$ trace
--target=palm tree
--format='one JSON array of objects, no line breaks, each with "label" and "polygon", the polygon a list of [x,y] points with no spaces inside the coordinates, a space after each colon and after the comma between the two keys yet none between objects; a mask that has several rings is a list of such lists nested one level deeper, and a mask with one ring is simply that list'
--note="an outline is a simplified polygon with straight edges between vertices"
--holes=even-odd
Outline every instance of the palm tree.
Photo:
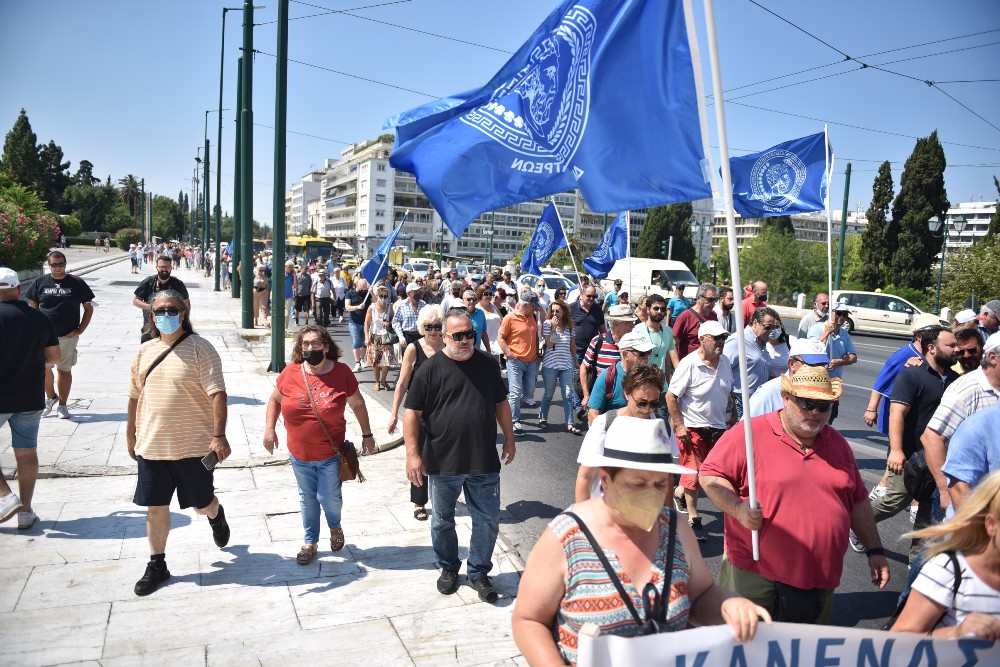
[{"label": "palm tree", "polygon": [[119,190],[119,200],[128,205],[130,213],[134,221],[136,216],[138,203],[140,202],[142,195],[140,184],[134,175],[129,174],[124,178],[118,180]]}]

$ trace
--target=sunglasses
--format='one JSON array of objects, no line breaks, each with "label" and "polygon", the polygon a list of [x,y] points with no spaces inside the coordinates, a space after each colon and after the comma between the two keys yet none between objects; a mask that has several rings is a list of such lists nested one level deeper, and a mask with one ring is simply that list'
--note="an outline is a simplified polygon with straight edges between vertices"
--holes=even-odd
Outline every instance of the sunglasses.
[{"label": "sunglasses", "polygon": [[665,308],[657,306],[653,306],[655,307],[650,307],[651,312],[662,312],[666,310]]},{"label": "sunglasses", "polygon": [[650,357],[651,351],[640,352],[636,350],[632,349],[627,349],[629,350],[625,350],[642,358]]},{"label": "sunglasses", "polygon": [[50,263],[49,266],[53,268],[57,268],[64,267],[66,266],[66,262],[63,262],[59,263]]},{"label": "sunglasses", "polygon": [[302,350],[322,350],[325,346],[324,342],[318,341],[313,342],[303,342],[301,346]]},{"label": "sunglasses", "polygon": [[464,301],[469,302],[475,302],[477,299],[474,297],[466,297],[464,300]]},{"label": "sunglasses", "polygon": [[819,401],[796,397],[793,399],[799,408],[805,411],[815,411],[821,413],[825,413],[831,410],[833,405],[833,401]]},{"label": "sunglasses", "polygon": [[635,405],[639,408],[644,409],[648,407],[654,409],[658,408],[661,404],[659,400],[652,400],[648,401],[644,400],[635,400]]},{"label": "sunglasses", "polygon": [[425,324],[424,327],[425,331],[441,331],[444,325],[440,324]]},{"label": "sunglasses", "polygon": [[712,336],[713,340],[716,342],[724,342],[728,338],[728,334],[719,334],[721,335]]},{"label": "sunglasses", "polygon": [[761,323],[762,328],[766,331],[772,331],[780,328],[780,325],[778,324],[764,325],[766,324]]},{"label": "sunglasses", "polygon": [[981,353],[981,350],[978,348],[973,348],[971,349],[960,349],[956,350],[955,355],[958,356],[975,356]]},{"label": "sunglasses", "polygon": [[715,303],[719,301],[718,297],[700,297],[708,303]]},{"label": "sunglasses", "polygon": [[476,336],[475,330],[473,328],[472,330],[460,331],[446,334],[455,341],[458,342],[465,340],[474,340]]},{"label": "sunglasses", "polygon": [[160,316],[164,316],[166,315],[171,316],[175,316],[179,314],[181,310],[174,308],[163,308],[159,309],[156,309],[153,311],[154,315]]}]

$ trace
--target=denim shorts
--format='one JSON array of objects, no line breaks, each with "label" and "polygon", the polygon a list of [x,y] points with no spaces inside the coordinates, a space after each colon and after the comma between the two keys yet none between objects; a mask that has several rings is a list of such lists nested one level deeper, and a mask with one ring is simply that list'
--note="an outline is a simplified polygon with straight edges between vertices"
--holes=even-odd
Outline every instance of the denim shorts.
[{"label": "denim shorts", "polygon": [[350,320],[349,327],[350,335],[353,349],[360,349],[366,347],[364,336],[364,324],[357,324]]},{"label": "denim shorts", "polygon": [[206,470],[199,457],[187,458],[176,460],[148,460],[138,456],[138,476],[133,502],[141,506],[168,506],[176,489],[180,509],[193,507],[200,509],[210,505],[215,495],[213,471]]},{"label": "denim shorts", "polygon": [[37,449],[37,440],[42,410],[31,411],[8,413],[0,413],[0,428],[6,423],[10,424],[12,436],[12,446],[16,449]]}]

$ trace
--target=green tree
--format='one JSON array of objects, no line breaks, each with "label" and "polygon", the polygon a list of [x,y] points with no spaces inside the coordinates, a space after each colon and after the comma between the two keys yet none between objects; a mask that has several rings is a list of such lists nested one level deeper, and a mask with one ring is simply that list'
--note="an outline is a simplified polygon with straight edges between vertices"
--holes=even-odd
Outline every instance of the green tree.
[{"label": "green tree", "polygon": [[104,231],[111,232],[116,232],[121,229],[133,226],[134,219],[126,204],[118,201],[105,213],[103,221],[100,228]]},{"label": "green tree", "polygon": [[134,220],[142,197],[142,193],[139,181],[134,175],[129,174],[125,177],[118,180],[119,191],[119,200],[127,206],[130,214]]},{"label": "green tree", "polygon": [[93,164],[87,160],[81,160],[77,171],[71,179],[73,184],[85,187],[92,187],[98,185],[100,181],[93,174]]},{"label": "green tree", "polygon": [[63,213],[67,211],[64,201],[64,192],[71,182],[71,177],[69,173],[70,161],[63,161],[63,150],[51,140],[48,144],[41,147],[39,151],[41,174],[37,183],[37,189],[43,200],[47,202],[49,210]]},{"label": "green tree", "polygon": [[77,237],[81,234],[83,230],[81,222],[74,215],[62,215],[60,218],[59,224],[62,236],[71,237]]},{"label": "green tree", "polygon": [[982,303],[1000,294],[1000,274],[997,270],[997,257],[1000,257],[1000,235],[995,235],[971,247],[966,247],[948,252],[941,296],[941,306],[947,305],[955,312],[961,310],[969,297],[976,296]]},{"label": "green tree", "polygon": [[893,203],[892,218],[899,226],[898,246],[891,260],[892,284],[915,289],[924,289],[931,282],[931,266],[941,244],[929,231],[927,221],[935,215],[943,219],[950,206],[944,185],[945,155],[935,130],[929,137],[918,139],[914,149],[905,164],[900,183],[900,190]]},{"label": "green tree", "polygon": [[790,216],[786,215],[782,216],[777,216],[767,217],[762,219],[761,228],[762,230],[769,229],[774,229],[778,231],[794,234],[795,230]]},{"label": "green tree", "polygon": [[80,221],[85,231],[96,231],[103,230],[106,217],[118,202],[118,194],[116,189],[110,185],[89,186],[71,185],[64,191],[67,207]]},{"label": "green tree", "polygon": [[[157,195],[152,198],[151,213],[153,234],[163,239],[167,240],[179,238],[184,226],[185,218],[177,201],[163,195]],[[231,218],[227,218],[230,224],[229,234],[223,234],[224,239],[231,238],[232,228]]]},{"label": "green tree", "polygon": [[673,237],[672,259],[683,262],[690,267],[694,268],[695,250],[692,240],[691,223],[693,210],[691,203],[687,202],[648,209],[645,223],[640,233],[636,253],[637,258],[664,258],[661,253],[661,242],[666,241]]},{"label": "green tree", "polygon": [[863,258],[859,278],[865,290],[873,290],[885,286],[890,264],[898,243],[898,224],[891,223],[887,218],[894,193],[890,162],[886,161],[881,164],[873,185],[873,194],[867,213],[867,225],[862,234],[862,252]]},{"label": "green tree", "polygon": [[761,278],[766,279],[771,297],[769,302],[779,304],[791,304],[793,292],[816,290],[818,284],[826,285],[827,263],[825,257],[826,245],[798,241],[792,233],[775,226],[763,230],[759,236],[747,242],[739,256],[741,278],[744,283]]},{"label": "green tree", "polygon": [[6,135],[0,165],[11,177],[15,182],[27,187],[36,188],[42,174],[42,169],[37,142],[37,137],[32,129],[27,115],[23,107],[12,128]]},{"label": "green tree", "polygon": [[[989,227],[984,240],[989,240],[995,238],[1000,237],[1000,198],[998,198],[996,207],[991,219]],[[995,175],[994,178],[994,183],[999,196],[1000,194],[1000,182]]]}]

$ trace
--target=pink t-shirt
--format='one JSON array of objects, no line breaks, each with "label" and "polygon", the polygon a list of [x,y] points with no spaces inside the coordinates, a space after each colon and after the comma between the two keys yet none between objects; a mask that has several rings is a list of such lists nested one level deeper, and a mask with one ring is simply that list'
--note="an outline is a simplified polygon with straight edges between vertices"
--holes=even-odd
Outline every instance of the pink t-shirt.
[{"label": "pink t-shirt", "polygon": [[[304,386],[301,365],[292,363],[283,370],[277,379],[276,386],[282,395],[281,412],[288,437],[288,450],[296,458],[303,461],[321,461],[331,458],[335,453],[322,427],[317,420]],[[357,391],[358,383],[354,374],[346,364],[335,362],[333,369],[321,375],[306,374],[316,406],[336,445],[340,445],[344,439],[346,431],[346,420],[344,415],[347,399]]]},{"label": "pink t-shirt", "polygon": [[[763,523],[760,533],[760,562],[753,561],[750,531],[727,513],[724,520],[725,550],[732,565],[770,579],[805,589],[833,589],[839,586],[851,522],[851,513],[856,502],[867,501],[867,492],[852,451],[846,440],[833,427],[825,426],[808,452],[804,452],[782,427],[778,411],[751,419],[758,502],[763,512]],[[725,432],[702,464],[698,475],[722,477],[730,481],[741,499],[749,498],[744,428],[738,427]]]}]

